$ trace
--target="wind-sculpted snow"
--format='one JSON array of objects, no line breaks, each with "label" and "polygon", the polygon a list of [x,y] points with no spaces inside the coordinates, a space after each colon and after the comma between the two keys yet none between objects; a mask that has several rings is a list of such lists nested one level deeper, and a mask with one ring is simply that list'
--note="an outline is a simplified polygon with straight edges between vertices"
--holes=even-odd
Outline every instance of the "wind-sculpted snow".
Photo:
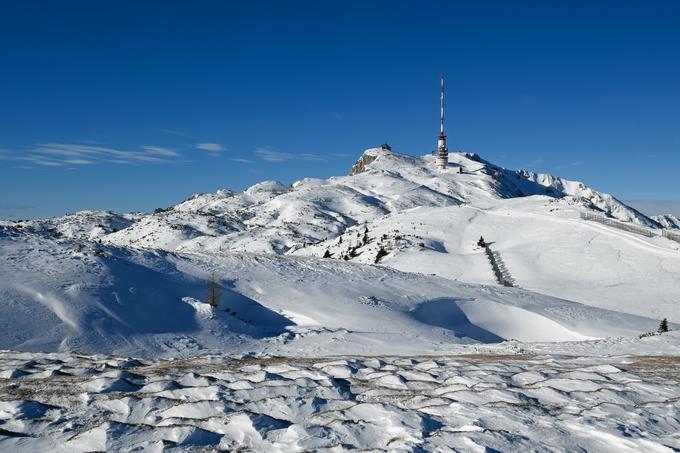
[{"label": "wind-sculpted snow", "polygon": [[73,354],[37,354],[2,352],[0,356],[0,449],[4,451],[36,452],[236,450],[267,452],[370,450],[375,451],[569,451],[665,452],[680,449],[680,386],[677,379],[680,363],[676,357],[621,357],[587,358],[560,356],[479,356],[283,358],[269,357],[236,359],[220,355],[171,360],[157,360]]}]

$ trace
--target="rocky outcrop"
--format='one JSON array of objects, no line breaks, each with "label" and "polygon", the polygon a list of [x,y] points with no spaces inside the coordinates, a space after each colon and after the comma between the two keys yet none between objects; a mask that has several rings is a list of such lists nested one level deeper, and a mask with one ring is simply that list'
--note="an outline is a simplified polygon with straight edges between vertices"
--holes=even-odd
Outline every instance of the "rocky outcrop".
[{"label": "rocky outcrop", "polygon": [[390,153],[392,148],[385,144],[378,148],[367,149],[355,163],[352,167],[349,173],[349,176],[353,176],[362,173],[366,171],[369,165],[377,159],[381,153]]}]

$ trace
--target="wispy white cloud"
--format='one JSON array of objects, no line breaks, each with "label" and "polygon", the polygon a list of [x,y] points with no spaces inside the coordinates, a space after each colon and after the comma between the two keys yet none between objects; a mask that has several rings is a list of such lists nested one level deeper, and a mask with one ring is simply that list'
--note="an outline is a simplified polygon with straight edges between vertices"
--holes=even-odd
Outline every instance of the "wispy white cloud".
[{"label": "wispy white cloud", "polygon": [[86,159],[68,159],[64,161],[64,162],[68,164],[81,165],[87,165],[94,164],[94,161]]},{"label": "wispy white cloud", "polygon": [[297,155],[300,159],[304,160],[317,161],[323,161],[327,159],[324,156],[316,154],[305,153]]},{"label": "wispy white cloud", "polygon": [[211,155],[215,156],[220,154],[225,149],[221,144],[215,143],[196,143],[196,148],[207,152]]},{"label": "wispy white cloud", "polygon": [[175,157],[179,156],[178,152],[172,149],[163,147],[153,146],[143,146],[142,148],[148,153],[162,156]]},{"label": "wispy white cloud", "polygon": [[272,147],[266,146],[255,148],[254,154],[262,160],[270,162],[280,162],[294,160],[301,160],[320,161],[325,160],[324,156],[308,153],[296,154],[279,151]]},{"label": "wispy white cloud", "polygon": [[66,165],[65,161],[38,155],[22,155],[16,157],[15,160],[24,161],[43,166],[53,166],[60,167]]},{"label": "wispy white cloud", "polygon": [[280,162],[290,160],[294,158],[292,154],[279,151],[274,149],[270,147],[259,147],[254,150],[254,154],[262,160],[272,162]]},{"label": "wispy white cloud", "polygon": [[254,163],[254,161],[249,159],[239,158],[232,158],[231,160],[235,162],[243,163],[248,164]]},{"label": "wispy white cloud", "polygon": [[111,163],[133,165],[156,163],[166,163],[176,161],[181,155],[173,149],[156,146],[143,146],[139,149],[127,150],[101,146],[67,143],[43,143],[26,150],[4,151],[0,154],[0,159],[29,162],[36,165],[54,167],[67,167],[89,165],[100,163]]}]

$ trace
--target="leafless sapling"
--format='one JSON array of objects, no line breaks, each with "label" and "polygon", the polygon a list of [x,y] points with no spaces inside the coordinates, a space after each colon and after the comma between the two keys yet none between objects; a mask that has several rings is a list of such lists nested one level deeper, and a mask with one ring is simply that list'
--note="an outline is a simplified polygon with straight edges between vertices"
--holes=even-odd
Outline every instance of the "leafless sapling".
[{"label": "leafless sapling", "polygon": [[217,308],[219,306],[221,293],[221,288],[219,280],[213,271],[210,276],[208,288],[208,302],[213,308]]}]

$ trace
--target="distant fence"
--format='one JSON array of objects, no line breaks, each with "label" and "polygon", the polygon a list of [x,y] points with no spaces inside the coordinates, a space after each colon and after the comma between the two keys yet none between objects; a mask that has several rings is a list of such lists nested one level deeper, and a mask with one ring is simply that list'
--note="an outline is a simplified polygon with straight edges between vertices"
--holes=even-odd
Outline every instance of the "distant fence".
[{"label": "distant fence", "polygon": [[580,212],[581,219],[593,221],[619,229],[648,237],[652,237],[657,235],[648,228],[618,221],[612,219],[604,216],[587,212]]},{"label": "distant fence", "polygon": [[674,241],[679,242],[680,244],[680,231],[674,231],[666,229],[662,229],[662,236]]},{"label": "distant fence", "polygon": [[486,244],[485,249],[488,258],[490,262],[495,276],[499,284],[509,287],[515,287],[516,285],[514,279],[512,278],[499,253],[492,251],[490,247]]}]

